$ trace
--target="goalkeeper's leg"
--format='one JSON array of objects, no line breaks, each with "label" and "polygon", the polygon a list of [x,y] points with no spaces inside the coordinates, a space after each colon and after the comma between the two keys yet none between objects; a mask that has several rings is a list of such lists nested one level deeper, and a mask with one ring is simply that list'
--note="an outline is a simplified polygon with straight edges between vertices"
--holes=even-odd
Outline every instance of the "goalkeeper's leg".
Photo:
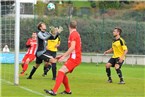
[{"label": "goalkeeper's leg", "polygon": [[33,67],[27,79],[32,79],[32,77],[35,72],[39,66],[41,64],[37,64],[34,66]]},{"label": "goalkeeper's leg", "polygon": [[32,79],[32,77],[35,72],[39,66],[42,62],[43,60],[37,57],[36,58],[36,65],[34,66],[33,67],[27,79]]}]

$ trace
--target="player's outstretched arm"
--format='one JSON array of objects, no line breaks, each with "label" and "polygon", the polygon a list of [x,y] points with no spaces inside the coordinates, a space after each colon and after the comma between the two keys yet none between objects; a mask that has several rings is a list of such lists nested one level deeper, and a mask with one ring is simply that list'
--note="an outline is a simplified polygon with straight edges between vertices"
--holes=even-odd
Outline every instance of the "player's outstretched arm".
[{"label": "player's outstretched arm", "polygon": [[113,49],[111,47],[110,49],[104,52],[104,56],[105,55],[109,53],[113,52]]},{"label": "player's outstretched arm", "polygon": [[57,31],[59,33],[61,33],[63,31],[63,27],[61,26],[60,25]]},{"label": "player's outstretched arm", "polygon": [[70,48],[68,49],[58,61],[60,62],[64,60],[64,58],[71,54],[73,52],[75,48],[76,43],[77,42],[73,41],[72,40]]},{"label": "player's outstretched arm", "polygon": [[[50,39],[56,39],[63,30],[63,27],[59,26],[59,28],[55,27],[57,28],[53,27],[51,27],[51,31],[48,33],[50,36],[50,38],[49,36],[47,40]],[[52,32],[53,32],[53,33],[52,34]]]},{"label": "player's outstretched arm", "polygon": [[44,35],[42,33],[38,33],[38,37],[43,40],[48,40],[46,39],[50,38],[51,34],[49,33],[48,33]]}]

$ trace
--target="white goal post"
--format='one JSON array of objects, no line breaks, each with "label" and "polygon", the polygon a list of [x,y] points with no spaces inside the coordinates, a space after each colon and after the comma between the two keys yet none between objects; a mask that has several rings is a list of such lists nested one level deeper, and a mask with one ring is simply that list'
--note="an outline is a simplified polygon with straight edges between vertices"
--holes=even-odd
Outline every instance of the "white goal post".
[{"label": "white goal post", "polygon": [[20,36],[19,31],[20,33],[20,2],[21,1],[17,0],[15,2],[15,16],[16,14],[15,19],[15,58],[14,73],[14,84],[17,85],[19,84],[19,45],[20,39],[19,41]]},{"label": "white goal post", "polygon": [[19,85],[19,50],[20,44],[19,46],[20,42],[20,39],[19,41],[20,37],[20,3],[31,3],[36,4],[37,0],[15,0],[15,16],[16,14],[15,19],[15,58],[14,73],[14,85]]}]

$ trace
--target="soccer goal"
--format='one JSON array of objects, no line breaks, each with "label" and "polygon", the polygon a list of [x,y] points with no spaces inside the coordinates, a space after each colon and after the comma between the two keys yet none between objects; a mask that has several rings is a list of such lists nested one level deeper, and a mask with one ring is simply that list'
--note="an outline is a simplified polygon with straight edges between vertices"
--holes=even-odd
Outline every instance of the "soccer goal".
[{"label": "soccer goal", "polygon": [[[4,63],[4,65],[12,65],[14,64],[14,84],[17,85],[19,84],[19,67],[20,59],[22,56],[21,57],[19,53],[20,47],[20,43],[21,45],[20,38],[20,15],[23,14],[24,10],[24,6],[30,5],[31,4],[33,8],[37,1],[38,0],[1,0],[0,6],[0,24],[1,22],[0,29],[0,49],[1,47],[0,54],[0,59],[1,63]],[[10,66],[7,66],[7,69],[8,70],[2,70],[5,72],[1,72],[2,75],[7,75],[5,74],[10,72],[8,72],[10,68],[8,68]],[[10,77],[7,79],[11,79]],[[7,78],[5,76],[3,77]],[[6,50],[5,48],[6,46]],[[1,69],[0,71],[2,71]],[[3,79],[2,77],[1,79]]]},{"label": "soccer goal", "polygon": [[[44,14],[50,15],[48,14],[55,15],[55,10],[54,12],[55,6],[56,5],[51,4],[47,5],[49,1],[50,0],[1,0],[0,2],[1,7],[0,8],[0,24],[1,22],[0,29],[0,49],[1,47],[0,54],[0,60],[2,64],[1,66],[5,66],[7,68],[0,71],[2,71],[2,73],[1,73],[4,78],[0,78],[2,79],[6,79],[10,81],[12,81],[12,77],[9,69],[12,69],[7,65],[14,65],[14,84],[17,85],[19,84],[19,65],[24,55],[25,54],[20,53],[20,49],[22,53],[23,52],[26,52],[25,44],[27,39],[28,39],[28,36],[31,37],[31,33],[36,31],[37,27],[36,27],[38,22],[36,21],[45,21],[43,18]],[[7,46],[9,50],[10,51],[5,51],[2,49],[6,46]],[[5,76],[7,72],[10,76],[8,78]],[[36,14],[37,12],[37,16]],[[25,24],[26,23],[28,24]]]}]

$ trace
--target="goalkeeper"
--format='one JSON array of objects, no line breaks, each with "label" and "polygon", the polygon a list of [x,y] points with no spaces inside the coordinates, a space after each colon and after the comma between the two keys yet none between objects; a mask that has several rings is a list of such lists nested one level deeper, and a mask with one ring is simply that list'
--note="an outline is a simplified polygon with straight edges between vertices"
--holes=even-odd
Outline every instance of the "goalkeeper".
[{"label": "goalkeeper", "polygon": [[49,32],[46,32],[46,27],[45,23],[41,22],[40,22],[37,27],[39,31],[37,35],[37,43],[36,58],[36,65],[34,66],[33,67],[27,79],[32,79],[32,77],[36,70],[42,62],[43,60],[47,62],[56,63],[57,60],[52,57],[47,51],[46,53],[46,46],[47,42],[45,42],[49,39],[56,39],[58,36],[63,30],[63,29],[62,27],[56,28],[55,29],[55,33],[54,31],[55,35],[53,35]]},{"label": "goalkeeper", "polygon": [[[55,58],[58,50],[57,48],[60,46],[60,37],[55,38],[57,39],[50,39],[46,42],[49,42],[47,43],[47,47],[45,48],[47,48],[47,52],[52,56]],[[45,62],[44,68],[44,72],[42,76],[46,76],[48,71],[51,69],[52,66],[52,70],[53,77],[52,80],[55,80],[56,79],[56,75],[57,71],[56,68],[57,70],[56,63],[52,63],[52,64],[51,66],[51,62],[50,64],[47,62]],[[55,35],[54,31],[55,33],[55,27],[51,26],[53,27],[50,27],[51,32],[54,36]]]}]

